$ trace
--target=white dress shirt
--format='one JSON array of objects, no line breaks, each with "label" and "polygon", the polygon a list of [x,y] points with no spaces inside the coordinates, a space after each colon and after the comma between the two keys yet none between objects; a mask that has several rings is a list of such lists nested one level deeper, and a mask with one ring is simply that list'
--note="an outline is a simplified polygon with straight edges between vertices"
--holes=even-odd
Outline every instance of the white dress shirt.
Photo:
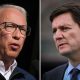
[{"label": "white dress shirt", "polygon": [[0,72],[4,77],[6,80],[9,80],[9,78],[11,74],[17,65],[17,63],[15,59],[13,63],[8,69],[9,70],[5,70],[5,67],[3,61],[0,60]]}]

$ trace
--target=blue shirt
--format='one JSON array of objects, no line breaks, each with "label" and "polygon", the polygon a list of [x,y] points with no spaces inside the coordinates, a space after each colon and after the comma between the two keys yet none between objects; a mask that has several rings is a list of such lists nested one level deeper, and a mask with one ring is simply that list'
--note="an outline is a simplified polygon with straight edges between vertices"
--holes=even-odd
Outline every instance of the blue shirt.
[{"label": "blue shirt", "polygon": [[[70,71],[74,68],[71,64],[70,62],[65,72],[63,80],[71,80],[71,76]],[[80,70],[80,63],[76,68]],[[78,80],[80,80],[80,73],[78,76]]]}]

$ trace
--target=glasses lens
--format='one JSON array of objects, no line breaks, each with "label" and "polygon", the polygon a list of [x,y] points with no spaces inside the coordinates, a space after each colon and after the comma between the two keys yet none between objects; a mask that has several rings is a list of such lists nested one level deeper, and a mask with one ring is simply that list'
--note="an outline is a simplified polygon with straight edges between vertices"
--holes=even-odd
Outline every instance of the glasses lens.
[{"label": "glasses lens", "polygon": [[10,32],[14,32],[15,28],[15,25],[13,23],[9,23],[7,22],[5,27],[6,31]]},{"label": "glasses lens", "polygon": [[21,34],[24,35],[26,35],[26,31],[25,30],[21,30]]}]

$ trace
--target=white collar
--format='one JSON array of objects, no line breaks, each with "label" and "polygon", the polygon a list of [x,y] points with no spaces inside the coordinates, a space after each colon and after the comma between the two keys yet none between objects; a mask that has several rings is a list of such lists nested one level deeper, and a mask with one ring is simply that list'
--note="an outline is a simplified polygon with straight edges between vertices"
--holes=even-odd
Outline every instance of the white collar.
[{"label": "white collar", "polygon": [[[12,66],[11,64],[7,71],[10,70],[11,70],[11,72],[14,70],[17,65],[17,63],[15,59],[13,63],[12,64]],[[3,61],[0,60],[0,72],[6,72],[5,69],[5,67]]]}]

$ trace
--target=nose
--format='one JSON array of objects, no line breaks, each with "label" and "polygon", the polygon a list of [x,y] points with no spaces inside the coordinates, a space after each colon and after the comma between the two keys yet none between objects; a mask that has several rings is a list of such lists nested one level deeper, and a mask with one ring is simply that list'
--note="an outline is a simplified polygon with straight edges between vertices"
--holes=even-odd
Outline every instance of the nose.
[{"label": "nose", "polygon": [[13,32],[12,36],[14,39],[19,40],[21,35],[20,30],[18,28]]},{"label": "nose", "polygon": [[59,40],[63,38],[63,34],[62,31],[59,30],[58,29],[54,35],[53,34],[54,40]]}]

